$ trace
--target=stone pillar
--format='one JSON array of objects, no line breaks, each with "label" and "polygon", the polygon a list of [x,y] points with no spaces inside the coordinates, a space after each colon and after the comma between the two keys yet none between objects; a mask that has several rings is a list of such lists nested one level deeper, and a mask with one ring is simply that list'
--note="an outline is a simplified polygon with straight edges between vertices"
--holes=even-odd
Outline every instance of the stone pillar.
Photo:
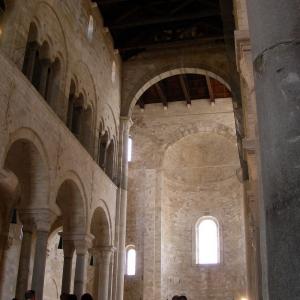
[{"label": "stone pillar", "polygon": [[70,289],[72,272],[72,262],[75,248],[74,247],[74,242],[69,240],[63,239],[64,262],[63,268],[62,283],[62,287],[61,294],[65,293],[69,294],[70,293]]},{"label": "stone pillar", "polygon": [[126,228],[127,200],[127,193],[128,171],[128,163],[127,159],[128,155],[128,144],[129,132],[132,122],[130,118],[126,117],[120,117],[120,123],[119,164],[118,163],[119,170],[118,175],[119,173],[119,186],[117,194],[117,203],[116,226],[116,242],[117,252],[115,258],[114,268],[113,297],[114,300],[123,300],[124,284],[125,260],[125,250]]},{"label": "stone pillar", "polygon": [[56,217],[56,215],[51,211],[47,209],[36,209],[31,212],[33,216],[36,228],[36,241],[34,263],[32,281],[32,288],[36,293],[36,298],[43,300],[43,294],[45,271],[46,263],[47,247],[48,237],[51,226]]},{"label": "stone pillar", "polygon": [[27,47],[26,54],[24,62],[23,72],[27,78],[31,81],[32,81],[34,70],[35,65],[36,61],[36,54],[38,50],[39,46],[37,42],[30,42]]},{"label": "stone pillar", "polygon": [[111,255],[113,251],[113,247],[109,246],[107,247],[103,247],[99,248],[95,251],[96,257],[97,268],[98,274],[95,274],[95,280],[98,281],[97,284],[97,293],[95,296],[97,300],[108,300],[108,292],[110,280],[109,274],[110,276],[110,267]]},{"label": "stone pillar", "polygon": [[300,117],[299,109],[300,93],[300,43],[299,0],[265,0],[267,1],[253,0],[247,2],[254,68],[258,118],[259,148],[261,166],[261,191],[262,199],[260,207],[262,275],[263,293],[263,299],[298,299],[300,291],[299,282],[300,257],[299,252],[300,235],[299,231],[300,223],[300,207],[299,203],[300,193]]},{"label": "stone pillar", "polygon": [[76,264],[74,282],[74,293],[77,297],[79,300],[84,292],[86,281],[86,265],[87,259],[86,255],[89,248],[91,248],[92,243],[92,239],[93,239],[91,235],[76,235],[78,236],[74,237],[74,241],[76,252]]},{"label": "stone pillar", "polygon": [[32,239],[32,235],[34,228],[33,223],[31,218],[28,214],[20,212],[19,216],[23,224],[22,230],[23,234],[21,248],[19,263],[16,290],[16,299],[23,299],[25,293],[28,289],[29,279],[30,263],[31,259]]}]

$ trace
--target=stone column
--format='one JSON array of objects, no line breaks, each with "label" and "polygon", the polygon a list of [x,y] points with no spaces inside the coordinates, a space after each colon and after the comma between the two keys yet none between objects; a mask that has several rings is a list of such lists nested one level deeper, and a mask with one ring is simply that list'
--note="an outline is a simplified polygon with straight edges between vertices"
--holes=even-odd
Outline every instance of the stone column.
[{"label": "stone column", "polygon": [[97,267],[98,274],[95,274],[95,280],[97,280],[98,281],[97,286],[97,295],[95,295],[96,299],[99,300],[108,300],[108,292],[110,279],[109,274],[110,274],[109,270],[111,258],[111,255],[113,251],[113,247],[109,246],[107,247],[103,247],[99,248],[95,251],[96,255],[96,259]]},{"label": "stone column", "polygon": [[41,71],[40,76],[39,87],[38,89],[41,95],[47,100],[47,91],[48,85],[50,78],[50,73],[49,75],[51,64],[51,63],[50,59],[43,59],[41,60],[40,61],[40,65]]},{"label": "stone column", "polygon": [[34,229],[33,222],[31,216],[25,213],[20,212],[19,216],[23,224],[22,230],[23,234],[21,248],[18,272],[16,288],[16,299],[23,299],[25,293],[28,288],[29,279],[30,263],[31,259],[32,239],[32,234]]},{"label": "stone column", "polygon": [[299,252],[300,234],[299,230],[300,224],[300,119],[299,107],[300,95],[300,41],[299,0],[252,0],[247,2],[254,68],[258,118],[259,148],[261,166],[261,191],[262,199],[260,207],[261,217],[261,247],[263,290],[263,299],[298,299],[300,291],[299,282],[300,257]]},{"label": "stone column", "polygon": [[62,281],[62,287],[61,294],[65,293],[69,294],[70,293],[70,289],[72,272],[72,262],[75,248],[74,246],[74,242],[63,238],[63,242],[64,260],[63,270]]},{"label": "stone column", "polygon": [[38,43],[36,42],[30,42],[27,47],[28,47],[26,51],[26,55],[24,63],[23,72],[27,78],[31,81],[32,81],[34,70],[35,65],[36,61],[36,54],[39,47]]},{"label": "stone column", "polygon": [[91,235],[76,235],[78,236],[74,237],[74,241],[76,252],[76,264],[74,282],[74,293],[77,297],[77,299],[81,299],[80,298],[84,292],[86,281],[86,265],[87,259],[86,255],[89,248],[91,248],[92,243],[92,239],[93,239]]},{"label": "stone column", "polygon": [[129,132],[132,122],[130,118],[126,117],[120,117],[120,130],[119,157],[118,172],[119,176],[118,180],[119,182],[119,186],[117,194],[117,203],[116,226],[116,242],[117,252],[115,258],[114,268],[113,297],[114,300],[123,300],[124,284],[125,260],[125,249],[126,227],[127,201],[127,193],[128,171],[128,163],[127,159],[128,155],[128,144]]},{"label": "stone column", "polygon": [[43,292],[45,272],[46,263],[47,245],[49,232],[52,224],[56,217],[56,215],[51,211],[47,209],[37,209],[32,211],[33,216],[36,228],[36,241],[34,263],[32,281],[32,288],[36,293],[36,298],[43,300]]}]

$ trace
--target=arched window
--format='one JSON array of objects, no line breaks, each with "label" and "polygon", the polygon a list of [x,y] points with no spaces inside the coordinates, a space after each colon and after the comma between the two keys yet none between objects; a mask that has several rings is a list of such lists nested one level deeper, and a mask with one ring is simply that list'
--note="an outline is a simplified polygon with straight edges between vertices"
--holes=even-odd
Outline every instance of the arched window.
[{"label": "arched window", "polygon": [[136,251],[134,247],[135,246],[128,246],[126,250],[126,275],[133,276],[136,274]]},{"label": "arched window", "polygon": [[218,222],[215,218],[207,216],[209,217],[204,217],[199,219],[196,225],[196,263],[202,265],[212,264],[216,264],[220,263],[220,248],[219,227]]},{"label": "arched window", "polygon": [[128,139],[128,155],[127,153],[128,162],[131,162],[132,160],[132,143],[133,145],[132,140],[132,139],[130,136]]}]

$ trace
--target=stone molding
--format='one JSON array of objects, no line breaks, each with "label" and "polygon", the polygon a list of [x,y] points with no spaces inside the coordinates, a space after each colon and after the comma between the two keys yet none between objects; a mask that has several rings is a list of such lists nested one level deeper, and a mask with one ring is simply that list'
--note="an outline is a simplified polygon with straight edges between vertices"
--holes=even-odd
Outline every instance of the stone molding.
[{"label": "stone molding", "polygon": [[244,52],[251,52],[250,35],[248,30],[236,30],[235,33],[235,39],[236,57],[236,62],[238,70],[239,73],[240,71],[240,65],[239,63],[242,57]]}]

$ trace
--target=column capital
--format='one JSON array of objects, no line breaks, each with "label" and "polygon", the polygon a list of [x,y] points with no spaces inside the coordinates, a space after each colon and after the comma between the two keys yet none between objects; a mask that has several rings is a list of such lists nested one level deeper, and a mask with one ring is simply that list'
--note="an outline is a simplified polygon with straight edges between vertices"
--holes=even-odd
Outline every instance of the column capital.
[{"label": "column capital", "polygon": [[75,249],[77,254],[85,254],[89,248],[90,249],[92,246],[92,244],[94,237],[92,234],[70,233],[64,233],[62,234],[64,242],[65,241],[72,241],[74,244]]},{"label": "column capital", "polygon": [[98,247],[94,249],[94,251],[97,261],[101,262],[102,263],[109,263],[111,256],[116,249],[112,246],[104,246],[102,247]]},{"label": "column capital", "polygon": [[132,117],[124,116],[120,116],[120,122],[123,127],[123,129],[127,129],[129,131],[133,124],[133,122],[131,118]]},{"label": "column capital", "polygon": [[35,208],[33,209],[24,209],[20,211],[20,217],[23,223],[23,219],[24,220],[29,223],[27,224],[29,225],[34,224],[36,230],[39,231],[46,231],[46,232],[50,231],[51,226],[57,216],[53,211],[47,208]]}]

